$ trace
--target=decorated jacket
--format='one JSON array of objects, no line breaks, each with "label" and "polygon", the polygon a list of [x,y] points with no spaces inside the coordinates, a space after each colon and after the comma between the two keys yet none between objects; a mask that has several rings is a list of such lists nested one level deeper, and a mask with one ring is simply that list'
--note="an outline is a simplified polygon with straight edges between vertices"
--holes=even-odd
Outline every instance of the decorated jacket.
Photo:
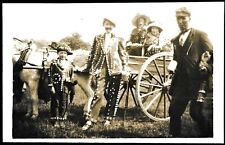
[{"label": "decorated jacket", "polygon": [[73,66],[71,62],[67,60],[61,61],[60,59],[57,59],[53,60],[50,66],[50,68],[48,72],[49,82],[49,86],[54,86],[56,90],[61,91],[63,90],[63,85],[65,85],[65,83],[70,83],[72,82],[73,74]]},{"label": "decorated jacket", "polygon": [[92,47],[91,53],[89,57],[87,65],[87,69],[92,72],[96,72],[98,70],[102,69],[102,67],[105,61],[106,61],[108,73],[111,75],[120,74],[124,66],[125,67],[127,64],[127,55],[126,51],[123,46],[121,41],[116,37],[112,34],[110,39],[109,44],[107,48],[107,51],[105,51],[104,43],[105,41],[105,34],[100,34],[95,37],[94,40]]}]

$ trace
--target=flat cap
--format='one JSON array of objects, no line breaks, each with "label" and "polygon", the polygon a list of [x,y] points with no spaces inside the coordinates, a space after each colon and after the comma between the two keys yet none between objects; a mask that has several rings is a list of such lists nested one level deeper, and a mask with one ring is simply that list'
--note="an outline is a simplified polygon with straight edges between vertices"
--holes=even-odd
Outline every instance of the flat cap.
[{"label": "flat cap", "polygon": [[186,15],[191,16],[191,12],[185,7],[182,7],[176,10],[176,16],[185,16]]}]

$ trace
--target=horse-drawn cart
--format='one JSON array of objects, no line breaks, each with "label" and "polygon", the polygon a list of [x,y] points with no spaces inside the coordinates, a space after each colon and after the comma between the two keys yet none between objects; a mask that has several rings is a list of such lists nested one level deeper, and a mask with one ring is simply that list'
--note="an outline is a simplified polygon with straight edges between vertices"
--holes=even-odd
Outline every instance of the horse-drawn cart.
[{"label": "horse-drawn cart", "polygon": [[130,73],[128,82],[122,82],[120,90],[120,101],[124,96],[126,97],[125,106],[125,113],[128,106],[128,96],[132,96],[136,106],[140,107],[144,114],[148,116],[151,119],[155,121],[165,121],[169,119],[168,114],[168,110],[171,99],[171,97],[168,92],[171,82],[171,75],[167,68],[169,64],[172,59],[172,52],[159,52],[149,57],[143,56],[129,56],[128,66],[130,70]]}]

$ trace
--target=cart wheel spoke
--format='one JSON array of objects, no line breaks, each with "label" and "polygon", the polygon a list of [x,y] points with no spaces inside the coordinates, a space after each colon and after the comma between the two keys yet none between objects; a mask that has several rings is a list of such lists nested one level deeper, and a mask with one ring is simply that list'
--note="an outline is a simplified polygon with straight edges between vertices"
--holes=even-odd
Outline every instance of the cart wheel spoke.
[{"label": "cart wheel spoke", "polygon": [[165,56],[163,56],[163,69],[164,79],[164,83],[166,80],[166,63]]},{"label": "cart wheel spoke", "polygon": [[120,93],[123,89],[123,91],[120,96],[119,100],[119,104],[124,95],[127,90],[126,86],[124,85],[122,85],[122,87],[120,91]]},{"label": "cart wheel spoke", "polygon": [[164,102],[163,100],[164,106],[164,118],[166,118],[166,97],[164,92],[163,94],[163,98]]},{"label": "cart wheel spoke", "polygon": [[139,75],[137,74],[131,76],[132,80],[136,80],[134,79]]},{"label": "cart wheel spoke", "polygon": [[163,95],[161,92],[160,98],[156,107],[154,114],[155,117],[157,112],[158,111],[159,105],[162,99]]},{"label": "cart wheel spoke", "polygon": [[[157,84],[151,84],[151,83],[140,82],[141,86],[145,87],[145,86],[153,86],[158,88],[162,88],[162,86],[161,85],[157,85]],[[144,85],[146,85],[144,86]]]},{"label": "cart wheel spoke", "polygon": [[163,84],[156,78],[152,75],[152,73],[147,70],[144,71],[146,72],[154,79],[161,85]]},{"label": "cart wheel spoke", "polygon": [[151,92],[149,92],[145,94],[140,96],[140,98],[142,98],[153,94],[162,90],[163,89],[158,89],[156,90],[155,90]]},{"label": "cart wheel spoke", "polygon": [[137,105],[137,101],[135,97],[134,91],[132,90],[136,90],[136,89],[133,85],[130,89],[132,96],[136,107]]},{"label": "cart wheel spoke", "polygon": [[171,99],[169,94],[168,93],[167,91],[166,94],[166,95],[169,101],[170,103],[171,101]]},{"label": "cart wheel spoke", "polygon": [[153,106],[153,102],[154,104],[155,102],[158,98],[160,95],[160,93],[155,94],[157,95],[148,103],[147,101],[147,106],[144,106],[145,111],[146,111]]},{"label": "cart wheel spoke", "polygon": [[157,64],[155,60],[153,60],[153,62],[157,71],[158,74],[162,83],[163,83],[163,80],[161,75]]}]

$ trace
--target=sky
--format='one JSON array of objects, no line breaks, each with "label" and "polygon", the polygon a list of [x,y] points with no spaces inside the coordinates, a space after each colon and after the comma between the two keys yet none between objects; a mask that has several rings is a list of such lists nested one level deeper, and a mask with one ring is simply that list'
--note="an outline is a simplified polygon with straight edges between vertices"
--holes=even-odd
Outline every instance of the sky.
[{"label": "sky", "polygon": [[87,4],[83,3],[63,4],[3,4],[3,27],[10,31],[10,36],[17,37],[23,39],[42,39],[50,41],[57,41],[74,32],[81,34],[83,40],[87,42],[92,43],[94,36],[103,32],[102,22],[104,17],[110,18],[115,22],[117,26],[114,30],[116,35],[125,39],[125,40],[129,39],[130,33],[134,27],[131,22],[132,18],[138,13],[147,15],[152,20],[160,22],[164,29],[162,34],[170,38],[175,36],[179,31],[175,17],[175,10],[180,7],[186,6],[192,13],[192,19],[191,23],[195,28],[199,28],[207,32],[211,38],[216,36],[215,30],[218,27],[210,27],[224,20],[218,18],[223,15],[222,3],[205,3],[199,2],[201,3],[107,3],[97,3]]},{"label": "sky", "polygon": [[[175,2],[177,3],[109,3],[105,4],[97,3],[86,4],[82,3],[64,4],[18,4],[3,3],[2,7],[3,33],[3,83],[3,114],[4,118],[3,123],[8,125],[3,125],[3,141],[12,141],[12,124],[8,121],[12,119],[11,113],[12,105],[12,80],[12,65],[8,65],[13,61],[11,61],[13,41],[12,38],[15,37],[22,39],[32,39],[52,41],[57,41],[75,32],[78,32],[83,40],[91,44],[95,35],[103,32],[102,22],[104,17],[111,18],[117,25],[113,32],[118,36],[128,40],[131,32],[134,27],[131,22],[132,18],[138,13],[148,15],[151,20],[157,21],[162,24],[164,30],[161,34],[168,38],[172,38],[178,34],[179,30],[176,22],[175,13],[175,9],[185,6],[192,12],[191,21],[191,26],[206,32],[212,42],[214,49],[214,96],[214,129],[214,138],[204,139],[199,142],[219,142],[224,141],[224,130],[224,117],[220,114],[224,108],[223,100],[224,98],[224,67],[224,2],[215,2],[181,3]],[[180,140],[169,140],[172,142],[176,142]]]}]

